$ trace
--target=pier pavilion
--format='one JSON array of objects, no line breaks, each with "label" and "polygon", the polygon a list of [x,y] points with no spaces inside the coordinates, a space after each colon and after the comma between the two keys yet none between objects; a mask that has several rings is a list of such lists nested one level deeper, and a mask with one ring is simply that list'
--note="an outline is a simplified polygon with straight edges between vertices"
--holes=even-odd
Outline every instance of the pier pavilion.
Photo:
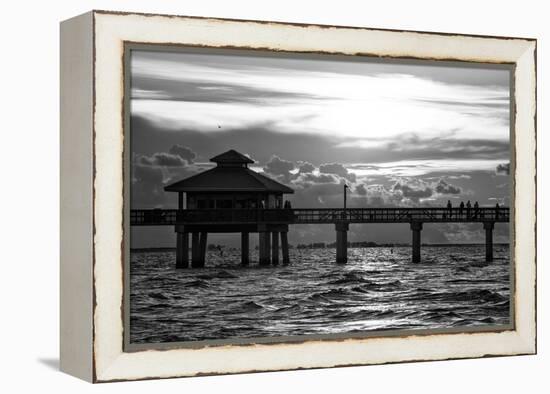
[{"label": "pier pavilion", "polygon": [[283,265],[289,263],[288,229],[291,224],[334,224],[336,233],[336,263],[347,263],[348,233],[350,224],[382,223],[401,223],[410,225],[412,236],[412,263],[421,262],[421,232],[425,223],[477,223],[482,225],[485,232],[485,261],[493,261],[493,231],[496,223],[510,223],[510,209],[503,207],[480,207],[470,211],[459,208],[429,207],[369,208],[291,208],[283,203],[284,194],[293,193],[292,189],[248,168],[254,161],[239,153],[231,150],[210,159],[217,166],[165,187],[166,192],[178,192],[178,209],[139,209],[130,211],[130,225],[135,226],[174,226],[177,234],[176,263],[177,268],[187,268],[189,264],[189,238],[191,234],[191,267],[204,267],[208,233],[241,233],[241,261],[243,265],[249,265],[249,233],[259,233],[259,261],[260,265],[279,264],[279,239],[281,243]]},{"label": "pier pavilion", "polygon": [[[284,264],[289,264],[288,237],[288,229],[291,218],[284,208],[283,198],[285,194],[294,193],[292,189],[264,175],[251,170],[247,165],[255,163],[250,158],[234,150],[230,150],[210,159],[210,161],[216,163],[216,167],[166,186],[165,191],[178,193],[178,212],[196,212],[201,220],[175,224],[175,230],[177,234],[176,265],[179,269],[189,267],[189,238],[191,234],[191,267],[201,267],[205,266],[205,259],[208,233],[241,233],[241,264],[249,265],[249,233],[259,233],[259,265],[279,264],[279,238],[281,242],[282,260]],[[259,210],[269,212],[271,216],[262,221],[235,220],[235,212],[242,216],[256,216]],[[220,221],[216,220],[209,220],[209,216],[216,217],[227,215],[233,220]]]}]

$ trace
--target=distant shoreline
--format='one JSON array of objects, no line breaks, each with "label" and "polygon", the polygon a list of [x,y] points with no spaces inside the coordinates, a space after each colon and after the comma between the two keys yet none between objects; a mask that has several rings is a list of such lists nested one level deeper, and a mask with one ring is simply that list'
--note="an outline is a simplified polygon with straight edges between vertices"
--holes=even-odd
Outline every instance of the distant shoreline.
[{"label": "distant shoreline", "polygon": [[[411,247],[411,244],[382,244],[370,245],[366,246],[352,245],[355,243],[350,243],[349,248],[390,248],[407,247]],[[133,252],[172,252],[177,249],[173,247],[150,247],[148,248],[131,248],[130,251]],[[423,247],[445,247],[468,246],[485,246],[485,243],[459,243],[457,244],[422,244]],[[334,246],[327,246],[323,247],[317,246],[309,246],[297,248],[295,245],[292,249],[304,250],[313,249],[334,249]],[[494,243],[493,246],[509,246],[509,243]],[[238,247],[229,247],[222,245],[222,247],[230,249],[238,249]]]}]

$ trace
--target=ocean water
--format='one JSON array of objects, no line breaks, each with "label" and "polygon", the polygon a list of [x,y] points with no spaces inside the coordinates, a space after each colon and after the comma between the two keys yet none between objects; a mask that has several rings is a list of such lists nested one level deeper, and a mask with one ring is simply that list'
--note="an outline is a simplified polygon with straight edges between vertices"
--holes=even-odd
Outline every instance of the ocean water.
[{"label": "ocean water", "polygon": [[489,264],[484,261],[484,245],[476,246],[422,246],[422,264],[411,264],[411,247],[380,248],[349,248],[347,265],[335,265],[335,249],[290,250],[291,265],[261,268],[257,264],[257,252],[252,250],[250,267],[240,267],[240,250],[225,250],[222,257],[219,252],[207,252],[207,268],[175,270],[175,251],[131,252],[130,282],[130,343],[153,343],[298,335],[348,333],[393,329],[448,328],[510,324],[510,270],[508,246],[498,245],[494,248],[495,260]]}]

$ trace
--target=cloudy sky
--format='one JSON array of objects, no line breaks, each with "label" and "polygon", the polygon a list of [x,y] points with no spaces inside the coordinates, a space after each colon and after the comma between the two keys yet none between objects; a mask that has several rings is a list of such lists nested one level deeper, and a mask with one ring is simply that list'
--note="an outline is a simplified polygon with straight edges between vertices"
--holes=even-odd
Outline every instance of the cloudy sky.
[{"label": "cloudy sky", "polygon": [[[292,187],[296,193],[289,197],[294,207],[342,207],[344,182],[351,186],[349,206],[363,207],[406,206],[443,206],[449,200],[456,204],[463,200],[479,201],[479,205],[509,204],[510,116],[509,72],[503,69],[441,66],[405,63],[392,63],[352,58],[301,58],[225,52],[220,54],[144,51],[133,51],[131,61],[132,208],[176,207],[175,195],[163,192],[163,186],[210,167],[209,158],[229,149],[235,149],[255,160],[253,168]],[[423,242],[481,242],[483,238],[479,225],[425,225]],[[383,242],[410,242],[410,231],[406,225],[355,225],[350,228],[350,239]],[[166,229],[141,229],[133,233],[132,246],[173,246],[173,232]],[[294,226],[289,234],[292,242],[334,241],[333,226]],[[496,241],[507,241],[507,226],[501,225],[496,228]],[[231,241],[232,237],[218,238],[220,242]]]}]

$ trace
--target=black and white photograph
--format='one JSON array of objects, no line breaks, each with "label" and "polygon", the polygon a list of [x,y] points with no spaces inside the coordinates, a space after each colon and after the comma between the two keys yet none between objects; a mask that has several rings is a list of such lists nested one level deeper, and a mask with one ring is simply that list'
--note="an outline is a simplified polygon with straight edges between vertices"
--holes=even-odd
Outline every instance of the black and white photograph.
[{"label": "black and white photograph", "polygon": [[130,261],[129,340],[132,345],[214,340],[250,340],[341,336],[396,331],[502,329],[511,328],[512,262],[510,258],[510,164],[511,71],[508,66],[380,60],[338,56],[269,55],[261,52],[132,48],[127,64],[130,81],[128,89],[130,152]]},{"label": "black and white photograph", "polygon": [[249,1],[85,0],[46,2],[6,2],[2,15],[3,50],[2,217],[2,326],[4,373],[0,382],[0,393],[39,393],[50,387],[57,393],[221,393],[225,394],[338,393],[342,389],[413,394],[547,393],[550,343],[540,336],[550,328],[548,223],[549,167],[547,121],[550,117],[550,26],[543,2],[528,0],[515,4],[468,0],[451,4],[435,0],[368,2]]}]

